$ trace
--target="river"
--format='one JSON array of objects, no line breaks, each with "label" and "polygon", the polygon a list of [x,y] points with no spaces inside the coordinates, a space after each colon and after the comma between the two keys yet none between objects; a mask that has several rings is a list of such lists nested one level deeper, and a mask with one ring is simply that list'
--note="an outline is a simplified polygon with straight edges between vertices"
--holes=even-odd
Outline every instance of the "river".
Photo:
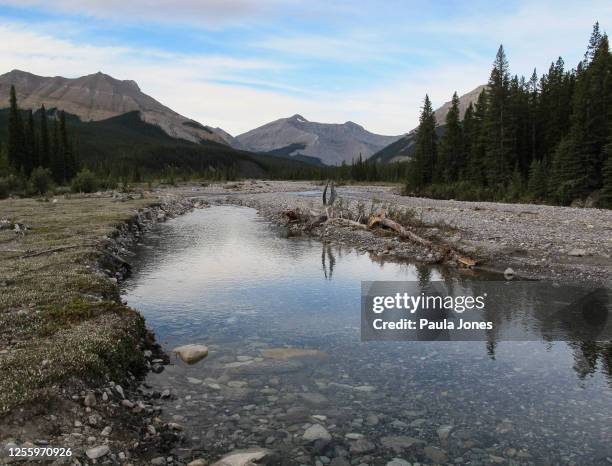
[{"label": "river", "polygon": [[[212,206],[157,225],[137,247],[132,276],[124,285],[124,296],[129,305],[141,311],[165,349],[188,343],[205,343],[211,351],[207,359],[189,367],[174,358],[161,374],[150,374],[146,382],[157,391],[170,390],[174,396],[163,411],[165,419],[185,426],[186,448],[194,451],[194,455],[214,459],[231,450],[256,446],[273,449],[289,464],[386,464],[394,458],[430,464],[436,461],[460,464],[556,464],[595,465],[612,463],[612,347],[578,340],[553,342],[543,336],[538,341],[488,342],[362,342],[360,338],[361,280],[431,281],[455,279],[449,270],[373,260],[366,253],[309,239],[290,238],[248,207]],[[306,441],[303,433],[315,423],[323,427],[332,440]],[[468,286],[492,277],[474,276],[455,278]],[[295,359],[286,348],[315,350]]]}]

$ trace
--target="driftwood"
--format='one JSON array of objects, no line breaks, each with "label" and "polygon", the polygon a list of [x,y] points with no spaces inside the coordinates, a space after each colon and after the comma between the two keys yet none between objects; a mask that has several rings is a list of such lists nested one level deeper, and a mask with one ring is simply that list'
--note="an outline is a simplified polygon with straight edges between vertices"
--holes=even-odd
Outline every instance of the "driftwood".
[{"label": "driftwood", "polygon": [[352,220],[341,218],[331,218],[327,220],[327,223],[330,223],[342,225],[349,226],[365,230],[369,227],[361,223]]},{"label": "driftwood", "polygon": [[449,246],[437,244],[427,239],[420,236],[396,222],[390,219],[385,217],[383,212],[382,216],[373,216],[368,223],[368,228],[373,228],[377,226],[382,226],[390,229],[398,233],[402,238],[406,238],[413,242],[428,248],[441,252],[445,258],[454,259],[462,265],[466,267],[470,268],[476,265],[476,261],[459,253]]}]

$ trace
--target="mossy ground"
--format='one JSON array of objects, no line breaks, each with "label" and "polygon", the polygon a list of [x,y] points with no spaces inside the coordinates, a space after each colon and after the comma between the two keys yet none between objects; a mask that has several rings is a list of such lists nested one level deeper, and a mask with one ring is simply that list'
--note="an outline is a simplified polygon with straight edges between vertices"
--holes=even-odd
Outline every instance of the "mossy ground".
[{"label": "mossy ground", "polygon": [[109,195],[97,196],[75,196],[50,202],[33,199],[9,199],[0,201],[0,218],[28,226],[24,235],[9,229],[0,230],[0,414],[52,392],[71,378],[86,380],[126,376],[128,368],[135,371],[143,366],[142,353],[136,350],[144,332],[144,321],[139,314],[109,297],[117,295],[117,284],[97,267],[97,259],[118,226],[134,215],[137,210],[158,201],[153,197],[118,202]]}]

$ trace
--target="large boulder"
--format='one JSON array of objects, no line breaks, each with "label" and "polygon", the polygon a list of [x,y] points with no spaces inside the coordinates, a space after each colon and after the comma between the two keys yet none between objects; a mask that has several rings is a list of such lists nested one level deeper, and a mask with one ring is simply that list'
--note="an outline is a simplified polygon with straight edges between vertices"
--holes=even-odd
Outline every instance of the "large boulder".
[{"label": "large boulder", "polygon": [[182,361],[188,364],[194,364],[205,358],[208,354],[209,351],[207,346],[196,344],[189,344],[174,348],[172,351],[173,353],[177,354]]}]

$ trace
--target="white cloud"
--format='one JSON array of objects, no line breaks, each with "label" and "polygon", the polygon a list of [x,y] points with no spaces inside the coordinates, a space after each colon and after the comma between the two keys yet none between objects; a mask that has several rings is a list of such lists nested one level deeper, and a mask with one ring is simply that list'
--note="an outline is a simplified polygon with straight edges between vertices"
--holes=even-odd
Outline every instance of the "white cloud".
[{"label": "white cloud", "polygon": [[[332,122],[355,121],[374,131],[390,134],[404,133],[414,125],[422,96],[431,86],[431,80],[415,75],[402,77],[394,86],[354,92],[340,93],[321,91],[314,92],[297,87],[285,87],[254,78],[250,75],[276,68],[283,70],[287,65],[268,60],[249,59],[245,60],[218,56],[193,56],[126,47],[98,46],[82,44],[26,29],[20,25],[2,25],[0,29],[0,73],[16,68],[42,75],[58,75],[73,77],[103,71],[119,79],[131,79],[137,81],[142,90],[180,113],[209,125],[220,126],[235,135],[280,117],[301,113],[311,120]],[[281,88],[284,92],[254,87],[265,84]],[[248,85],[219,83],[221,81],[243,81]],[[441,102],[448,99],[440,97]]]},{"label": "white cloud", "polygon": [[[509,54],[511,70],[528,76],[535,65],[541,73],[559,54],[567,58],[568,66],[573,66],[583,52],[593,20],[612,17],[612,4],[597,0],[587,8],[581,4],[538,2],[525,3],[513,12],[478,14],[450,20],[418,23],[403,37],[397,25],[378,24],[378,30],[363,32],[349,29],[316,33],[298,30],[271,37],[262,32],[254,42],[239,44],[243,53],[252,52],[251,58],[242,59],[223,55],[174,53],[140,47],[95,45],[79,42],[80,33],[60,40],[50,24],[0,24],[0,73],[17,67],[40,75],[61,75],[71,77],[102,71],[119,78],[136,80],[143,91],[184,115],[237,134],[278,118],[298,113],[313,121],[334,122],[354,121],[379,134],[401,134],[415,127],[424,94],[429,93],[435,107],[447,101],[455,90],[462,94],[487,81],[497,44],[503,41]],[[122,14],[128,17],[131,9],[138,8],[151,15],[167,15],[169,20],[181,16],[196,15],[203,8],[228,17],[255,14],[260,4],[265,8],[277,1],[230,0],[180,2],[144,0],[126,2],[120,9],[118,0],[78,2],[74,0],[58,0],[57,7],[100,16]],[[362,61],[365,69],[373,62],[378,66],[375,74],[365,74],[362,89],[341,88],[331,89],[324,70],[314,71],[303,64],[304,58],[320,59],[329,63],[338,83],[344,64]],[[303,86],[299,80],[305,72],[309,78],[320,78],[317,88]],[[420,57],[412,66],[402,62],[400,55]],[[13,3],[42,5],[42,0],[8,0]],[[409,40],[410,34],[425,38],[422,42]],[[422,48],[426,42],[431,51]]]},{"label": "white cloud", "polygon": [[218,27],[220,22],[224,24],[238,22],[246,18],[251,18],[267,14],[281,0],[183,0],[179,1],[173,0],[57,0],[50,2],[43,0],[0,0],[1,4],[19,7],[34,7],[55,12],[59,11],[71,14],[79,14],[101,18],[129,22],[146,20],[166,23],[179,22]]}]

